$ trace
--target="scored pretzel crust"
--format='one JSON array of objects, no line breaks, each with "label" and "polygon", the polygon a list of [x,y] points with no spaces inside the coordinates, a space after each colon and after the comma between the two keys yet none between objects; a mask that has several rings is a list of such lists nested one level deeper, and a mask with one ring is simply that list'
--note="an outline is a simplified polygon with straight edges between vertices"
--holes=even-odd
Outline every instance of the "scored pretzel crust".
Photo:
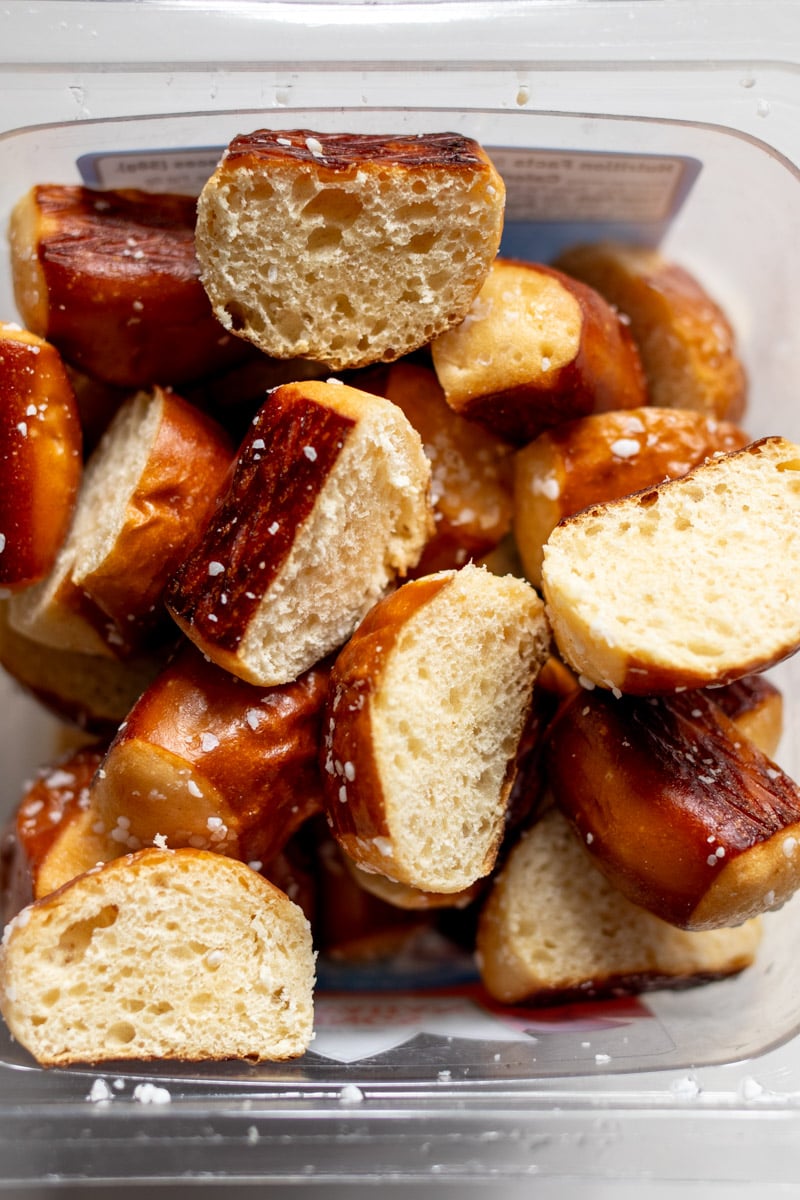
[{"label": "scored pretzel crust", "polygon": [[550,732],[547,753],[547,775],[555,798],[600,869],[627,898],[680,928],[699,930],[734,925],[782,904],[800,885],[800,790],[713,702],[711,693],[699,691],[660,697],[614,697],[600,689],[577,695],[562,709]]}]

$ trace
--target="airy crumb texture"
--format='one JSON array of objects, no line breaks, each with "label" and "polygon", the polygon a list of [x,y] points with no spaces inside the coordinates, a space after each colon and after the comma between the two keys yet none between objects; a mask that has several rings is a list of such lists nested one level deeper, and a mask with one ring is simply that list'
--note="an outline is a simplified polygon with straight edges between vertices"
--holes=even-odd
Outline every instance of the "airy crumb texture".
[{"label": "airy crumb texture", "polygon": [[464,316],[496,254],[502,230],[505,192],[503,182],[478,144],[457,134],[429,134],[415,138],[323,134],[297,131],[261,131],[237,138],[199,197],[196,242],[203,282],[217,317],[227,329],[250,340],[273,357],[301,356],[322,361],[336,369],[395,359],[423,345]]},{"label": "airy crumb texture", "polygon": [[544,547],[543,588],[556,640],[567,662],[593,684],[639,693],[728,682],[772,664],[797,650],[800,636],[800,447],[775,436],[712,460],[680,478],[620,500],[591,507],[558,525]]},{"label": "airy crumb texture", "polygon": [[[333,670],[336,689],[331,730],[328,810],[343,847],[359,866],[424,891],[458,893],[492,870],[504,824],[514,759],[538,671],[548,652],[549,632],[540,599],[527,583],[470,565],[408,584],[384,603],[385,621],[375,609]],[[363,704],[361,652],[369,662],[370,692],[368,707]],[[341,778],[336,763],[344,764]]]},{"label": "airy crumb texture", "polygon": [[130,1059],[226,1059],[281,1060],[301,1055],[310,1043],[313,1015],[314,960],[309,926],[301,910],[280,891],[242,863],[201,851],[148,849],[115,860],[76,878],[56,893],[23,910],[6,928],[0,956],[0,1009],[14,1037],[43,1065]]},{"label": "airy crumb texture", "polygon": [[507,1004],[527,1000],[545,1004],[563,994],[603,994],[645,991],[655,986],[685,986],[737,973],[752,963],[762,932],[757,918],[737,927],[691,932],[675,928],[628,901],[611,886],[591,862],[562,814],[552,808],[517,842],[481,913],[477,940],[478,960],[484,984],[493,996]]}]

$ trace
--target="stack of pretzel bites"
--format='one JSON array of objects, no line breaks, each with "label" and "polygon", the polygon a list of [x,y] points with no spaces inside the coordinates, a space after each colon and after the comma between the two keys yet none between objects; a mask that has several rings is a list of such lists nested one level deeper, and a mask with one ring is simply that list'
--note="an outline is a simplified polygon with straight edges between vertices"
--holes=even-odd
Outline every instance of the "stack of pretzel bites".
[{"label": "stack of pretzel bites", "polygon": [[692,985],[736,974],[754,961],[764,912],[781,905],[800,886],[800,791],[774,761],[781,735],[781,695],[763,673],[800,647],[800,449],[779,434],[753,442],[743,427],[747,383],[728,320],[697,279],[650,249],[610,244],[576,247],[554,265],[499,258],[506,188],[484,149],[462,134],[377,135],[261,130],[234,138],[199,199],[41,183],[18,201],[9,230],[19,323],[0,324],[0,662],[8,675],[59,719],[66,749],[28,784],[3,838],[0,1009],[13,1036],[43,1065],[127,1059],[284,1059],[304,1054],[312,1039],[316,954],[348,964],[410,956],[426,937],[469,936],[483,984],[497,1001],[534,1004]]}]

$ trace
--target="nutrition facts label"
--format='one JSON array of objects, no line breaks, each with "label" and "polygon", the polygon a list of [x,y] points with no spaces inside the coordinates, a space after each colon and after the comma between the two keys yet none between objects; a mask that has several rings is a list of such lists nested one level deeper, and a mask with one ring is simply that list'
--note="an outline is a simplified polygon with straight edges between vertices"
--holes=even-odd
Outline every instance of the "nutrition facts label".
[{"label": "nutrition facts label", "polygon": [[658,155],[493,148],[489,152],[507,186],[506,220],[525,222],[608,222],[661,223],[672,217],[679,208],[700,168],[695,159]]}]

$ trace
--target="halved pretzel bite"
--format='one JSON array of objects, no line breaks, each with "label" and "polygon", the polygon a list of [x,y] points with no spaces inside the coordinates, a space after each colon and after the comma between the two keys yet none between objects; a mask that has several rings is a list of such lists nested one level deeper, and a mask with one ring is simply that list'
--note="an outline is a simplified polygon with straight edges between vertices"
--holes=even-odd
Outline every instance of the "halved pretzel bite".
[{"label": "halved pretzel bite", "polygon": [[479,421],[499,436],[520,445],[530,441],[543,430],[564,421],[595,412],[636,407],[646,404],[645,382],[638,355],[628,330],[608,303],[592,289],[548,267],[524,261],[499,259],[495,263],[464,321],[434,340],[431,347],[434,367],[448,403],[461,415]]},{"label": "halved pretzel bite", "polygon": [[164,839],[170,847],[192,846],[267,865],[281,850],[295,829],[323,806],[318,761],[322,708],[327,689],[328,669],[312,669],[294,682],[270,689],[252,687],[207,660],[188,644],[140,697],[111,744],[91,788],[91,802],[110,837],[125,835],[136,840],[131,849]]},{"label": "halved pretzel bite", "polygon": [[196,547],[179,568],[168,588],[168,608],[181,629],[204,653],[232,673],[254,684],[273,685],[290,681],[342,645],[374,603],[417,562],[432,529],[429,495],[430,467],[417,434],[399,408],[383,398],[333,381],[282,385],[270,394],[254,419],[242,445],[228,489]]},{"label": "halved pretzel bite", "polygon": [[800,887],[800,789],[730,721],[705,691],[659,697],[619,697],[597,689],[574,697],[551,727],[547,753],[547,775],[554,796],[603,873],[629,899],[682,929],[706,929],[736,924],[781,904]]},{"label": "halved pretzel bite", "polygon": [[514,465],[514,535],[527,577],[538,587],[541,582],[542,547],[560,520],[594,504],[622,497],[670,478],[680,477],[712,455],[744,447],[751,439],[736,426],[689,410],[647,407],[596,414],[563,423],[547,431],[516,453]]},{"label": "halved pretzel bite", "polygon": [[[545,544],[542,583],[554,635],[562,655],[578,674],[595,684],[620,691],[643,694],[727,683],[764,669],[797,651],[800,641],[800,447],[775,436],[710,460],[683,476],[627,497],[592,506],[558,524]],[[753,581],[761,582],[756,597]]]},{"label": "halved pretzel bite", "polygon": [[56,345],[68,363],[100,381],[125,388],[177,385],[201,378],[241,358],[247,352],[240,341],[225,331],[214,316],[200,279],[194,244],[196,206],[193,196],[144,192],[135,189],[99,191],[75,185],[38,184],[17,202],[11,217],[9,231],[15,300],[25,322],[33,331]]},{"label": "halved pretzel bite", "polygon": [[658,251],[648,247],[610,242],[576,246],[562,253],[556,261],[557,268],[595,288],[628,319],[646,374],[650,402],[657,406],[693,409],[720,419],[740,420],[746,407],[747,377],[737,351],[734,333],[725,313],[693,274],[667,259]]},{"label": "halved pretzel bite", "polygon": [[709,693],[714,702],[749,740],[754,743],[769,757],[774,757],[778,750],[783,732],[783,699],[781,691],[761,673],[744,677],[721,688],[715,688]]},{"label": "halved pretzel bite", "polygon": [[685,988],[734,975],[752,964],[761,938],[761,922],[756,918],[737,927],[697,931],[680,930],[627,899],[599,872],[559,810],[551,808],[516,842],[501,874],[495,879],[479,918],[475,952],[483,983],[491,995],[503,1003],[545,1005],[599,997],[635,994],[659,988]]},{"label": "halved pretzel bite", "polygon": [[0,588],[18,590],[39,581],[51,570],[69,528],[83,471],[81,426],[74,391],[57,350],[50,343],[12,323],[0,323],[0,538]]},{"label": "halved pretzel bite", "polygon": [[166,623],[162,599],[167,580],[195,543],[227,477],[234,451],[223,428],[171,391],[156,387],[151,393],[141,392],[123,404],[88,462],[72,526],[51,574],[40,584],[13,598],[8,613],[12,626],[28,637],[62,649],[100,655],[124,655],[151,645],[153,632]]},{"label": "halved pretzel bite", "polygon": [[126,839],[109,838],[91,803],[90,784],[104,756],[105,746],[96,744],[82,748],[41,769],[26,789],[16,813],[15,833],[29,876],[33,900],[53,892],[71,879],[100,863],[127,852]]},{"label": "halved pretzel bite", "polygon": [[548,652],[549,634],[540,599],[526,582],[469,565],[458,571],[443,572],[408,583],[374,607],[334,662],[324,730],[326,811],[333,835],[359,868],[427,892],[459,893],[491,871],[503,833],[516,756],[537,673]]},{"label": "halved pretzel bite", "polygon": [[503,223],[505,186],[485,152],[474,140],[452,132],[413,135],[333,134],[302,130],[260,130],[234,138],[198,200],[196,243],[203,281],[217,316],[225,327],[275,357],[308,357],[340,369],[395,359],[418,348],[463,317],[478,290],[498,249]]},{"label": "halved pretzel bite", "polygon": [[429,367],[409,362],[399,362],[359,377],[360,386],[384,396],[401,408],[420,436],[432,469],[431,488],[435,532],[426,545],[419,562],[409,575],[415,577],[461,566],[470,559],[476,560],[490,553],[509,532],[513,507],[512,492],[512,447],[480,426],[460,416],[447,404],[435,374]]},{"label": "halved pretzel bite", "polygon": [[27,637],[11,627],[8,618],[9,600],[1,600],[0,605],[0,665],[11,679],[61,721],[100,737],[111,738],[133,704],[165,665],[169,648],[162,647],[152,653],[129,657],[124,660],[59,649]]},{"label": "halved pretzel bite", "polygon": [[177,1059],[190,1061],[235,1058],[281,1060],[301,1055],[312,1040],[314,959],[309,925],[300,908],[252,869],[227,857],[189,848],[175,851],[148,848],[91,869],[20,912],[6,928],[0,950],[0,1009],[13,1036],[44,1066],[117,1060]]}]

